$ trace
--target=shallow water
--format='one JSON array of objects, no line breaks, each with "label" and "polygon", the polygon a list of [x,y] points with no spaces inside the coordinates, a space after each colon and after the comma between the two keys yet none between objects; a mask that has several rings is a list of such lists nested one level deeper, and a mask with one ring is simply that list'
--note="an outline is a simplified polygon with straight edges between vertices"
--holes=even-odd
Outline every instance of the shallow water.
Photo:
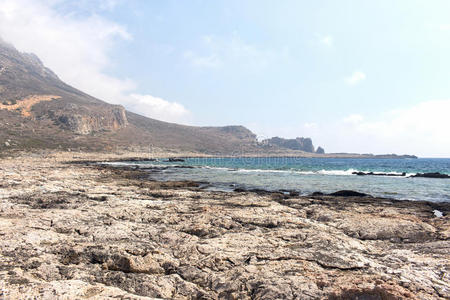
[{"label": "shallow water", "polygon": [[[377,196],[399,199],[422,200],[441,202],[450,202],[450,179],[411,178],[407,176],[419,173],[439,172],[445,174],[450,174],[450,159],[347,159],[325,158],[189,158],[184,162],[166,162],[162,160],[155,162],[132,162],[114,163],[121,165],[133,165],[143,168],[168,166],[168,168],[149,171],[149,178],[156,180],[185,180],[204,181],[210,183],[207,189],[216,190],[232,190],[237,187],[248,188],[257,188],[269,190],[294,190],[304,194],[309,194],[315,191],[319,191],[327,193],[345,189],[355,190]],[[351,174],[356,171],[391,173],[397,174],[408,173],[406,177],[382,176],[359,176]],[[189,166],[195,168],[179,168]]]}]

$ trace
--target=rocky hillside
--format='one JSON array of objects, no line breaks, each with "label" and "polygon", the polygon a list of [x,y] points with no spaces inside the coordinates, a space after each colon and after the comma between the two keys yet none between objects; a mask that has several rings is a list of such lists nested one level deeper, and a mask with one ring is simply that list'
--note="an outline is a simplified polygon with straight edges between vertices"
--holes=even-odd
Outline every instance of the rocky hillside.
[{"label": "rocky hillside", "polygon": [[39,58],[33,54],[23,53],[18,52],[14,47],[4,42],[0,42],[0,95],[1,109],[13,112],[20,112],[21,116],[38,120],[43,119],[49,119],[61,128],[68,129],[71,133],[82,134],[87,134],[103,130],[116,130],[126,127],[128,123],[124,107],[110,105],[87,95],[69,86],[60,80],[57,75],[43,65]]},{"label": "rocky hillside", "polygon": [[[36,55],[17,51],[14,47],[0,39],[0,151],[23,149],[71,149],[89,151],[124,149],[145,150],[153,147],[188,152],[200,152],[210,154],[225,155],[259,154],[258,155],[289,153],[291,155],[302,155],[316,152],[310,138],[299,138],[291,140],[276,137],[259,143],[254,133],[242,126],[206,127],[185,126],[156,120],[127,111],[121,105],[112,105],[86,94],[62,82],[54,72],[44,66]],[[319,147],[317,153],[324,154],[323,149]]]},{"label": "rocky hillside", "polygon": [[258,149],[255,134],[241,126],[213,127],[201,127],[185,126],[163,122],[141,116],[127,111],[121,105],[112,105],[90,96],[62,82],[54,72],[44,66],[36,55],[18,52],[12,45],[0,40],[0,150],[12,149],[53,148],[91,150],[108,150],[120,148],[141,148],[155,147],[188,151],[204,152],[213,154],[230,153],[237,149],[248,152]]}]

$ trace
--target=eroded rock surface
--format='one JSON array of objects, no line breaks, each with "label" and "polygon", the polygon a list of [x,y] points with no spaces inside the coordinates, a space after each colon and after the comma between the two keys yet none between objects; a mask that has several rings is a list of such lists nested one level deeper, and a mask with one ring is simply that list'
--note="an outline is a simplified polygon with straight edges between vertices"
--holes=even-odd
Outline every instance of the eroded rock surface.
[{"label": "eroded rock surface", "polygon": [[[64,162],[84,157],[72,156],[26,157],[1,160],[0,205],[0,286],[4,297],[20,298],[27,295],[45,299],[56,298],[76,299],[81,298],[100,299],[113,297],[127,299],[165,298],[182,299],[448,299],[450,295],[450,246],[449,205],[358,197],[340,197],[325,195],[306,197],[247,192],[233,193],[206,192],[198,189],[196,183],[184,182],[161,183],[145,181],[139,171],[100,168]],[[436,208],[444,214],[438,218],[432,213]]]}]

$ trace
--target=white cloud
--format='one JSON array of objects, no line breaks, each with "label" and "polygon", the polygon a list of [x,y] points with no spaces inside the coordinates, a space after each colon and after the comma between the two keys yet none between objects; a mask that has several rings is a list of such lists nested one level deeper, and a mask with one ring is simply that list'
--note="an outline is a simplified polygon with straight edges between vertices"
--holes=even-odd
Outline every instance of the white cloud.
[{"label": "white cloud", "polygon": [[334,40],[332,36],[328,35],[324,36],[323,36],[319,38],[320,43],[324,45],[329,47],[333,45]]},{"label": "white cloud", "polygon": [[51,2],[56,5],[60,8],[69,11],[73,14],[74,12],[89,13],[94,13],[106,11],[113,11],[119,4],[124,3],[125,0],[48,0],[47,3]]},{"label": "white cloud", "polygon": [[362,81],[366,79],[366,74],[360,71],[355,71],[352,75],[346,78],[345,79],[346,83],[350,85],[355,85]]},{"label": "white cloud", "polygon": [[426,101],[407,108],[388,111],[378,116],[374,119],[367,119],[360,115],[352,115],[344,119],[341,125],[333,125],[334,130],[330,129],[336,137],[336,140],[340,140],[347,145],[346,151],[370,152],[385,153],[410,153],[422,156],[431,156],[450,157],[450,121],[448,117],[450,110],[450,100],[435,100],[433,101]]},{"label": "white cloud", "polygon": [[441,139],[445,139],[447,144],[450,145],[450,121],[448,117],[450,110],[450,100],[437,100],[431,101],[423,102],[409,108],[390,111],[385,113],[378,121],[368,121],[359,123],[358,130],[383,137],[397,137],[402,136],[416,140],[418,136],[422,140],[426,140],[436,138],[435,144],[439,144]]},{"label": "white cloud", "polygon": [[310,123],[305,123],[303,124],[304,128],[309,129],[316,129],[318,127],[317,123],[312,122]]},{"label": "white cloud", "polygon": [[181,121],[188,121],[190,116],[190,112],[182,105],[178,103],[166,101],[166,100],[148,95],[132,94],[129,101],[128,105],[132,111],[134,111],[146,116],[157,119],[170,122]]},{"label": "white cloud", "polygon": [[[108,55],[117,42],[131,41],[132,37],[125,27],[100,16],[94,11],[114,9],[120,0],[73,1],[55,0],[46,1],[30,0],[0,0],[0,36],[20,50],[34,53],[65,82],[89,94],[108,102],[122,104],[129,109],[133,109],[132,100],[136,85],[131,79],[114,77],[107,74],[105,70],[113,64]],[[74,14],[70,8],[76,7],[80,8],[84,4],[85,12],[79,15]],[[175,115],[179,112],[177,106],[167,106],[176,110]],[[155,115],[145,108],[146,115]],[[60,11],[65,11],[64,7],[71,12],[67,14]]]},{"label": "white cloud", "polygon": [[188,59],[194,66],[200,67],[211,68],[215,68],[219,67],[223,64],[221,60],[216,54],[212,54],[208,56],[201,56],[192,52],[193,51],[186,51],[184,54],[184,58]]},{"label": "white cloud", "polygon": [[262,49],[243,40],[235,34],[231,37],[221,37],[213,35],[206,35],[201,38],[201,43],[199,46],[199,50],[195,51],[191,50],[185,51],[183,56],[193,65],[199,67],[214,68],[226,66],[236,66],[236,65],[249,67],[257,69],[265,68],[270,64],[275,61],[289,57],[289,49],[285,48],[275,51],[268,49]]},{"label": "white cloud", "polygon": [[449,31],[450,29],[450,24],[443,24],[439,26],[439,29],[443,31]]},{"label": "white cloud", "polygon": [[344,123],[355,124],[362,122],[364,118],[362,115],[358,114],[352,114],[343,119]]},{"label": "white cloud", "polygon": [[321,145],[328,153],[339,152],[367,153],[382,154],[390,153],[403,154],[413,154],[423,157],[450,157],[450,121],[448,117],[450,110],[450,100],[435,100],[422,102],[405,108],[387,111],[374,116],[366,116],[359,114],[353,114],[336,121],[321,120],[319,124],[315,123],[293,124],[282,126],[276,126],[260,123],[245,124],[255,132],[265,137],[278,136],[292,138],[299,136],[308,136],[312,138],[314,145]]}]

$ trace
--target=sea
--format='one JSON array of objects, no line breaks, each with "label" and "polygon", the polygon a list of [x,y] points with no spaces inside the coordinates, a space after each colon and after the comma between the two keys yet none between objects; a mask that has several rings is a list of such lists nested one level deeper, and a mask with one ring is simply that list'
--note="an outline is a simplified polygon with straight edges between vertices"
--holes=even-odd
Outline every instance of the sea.
[{"label": "sea", "polygon": [[[436,202],[450,202],[450,179],[420,178],[410,176],[420,173],[428,173],[437,172],[450,175],[450,158],[388,159],[364,158],[306,158],[284,157],[234,157],[230,158],[186,158],[182,161],[170,162],[166,159],[158,159],[154,161],[129,161],[109,163],[118,166],[131,166],[147,171],[149,180],[168,181],[175,181],[188,180],[201,182],[206,190],[223,191],[231,191],[239,188],[246,189],[262,189],[270,191],[296,191],[303,195],[307,195],[319,191],[325,193],[330,193],[341,190],[352,190],[369,194],[373,196],[406,200],[424,200]],[[406,173],[406,176],[357,176],[353,172],[362,172],[387,173],[392,175]]]}]

